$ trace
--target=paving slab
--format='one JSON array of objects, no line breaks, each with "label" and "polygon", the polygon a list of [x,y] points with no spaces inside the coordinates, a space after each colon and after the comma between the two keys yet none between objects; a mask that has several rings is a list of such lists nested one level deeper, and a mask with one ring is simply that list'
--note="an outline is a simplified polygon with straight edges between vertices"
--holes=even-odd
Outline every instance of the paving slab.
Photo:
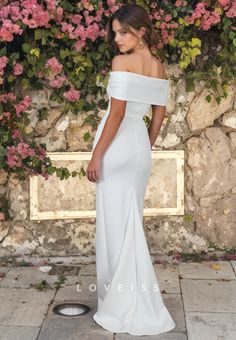
[{"label": "paving slab", "polygon": [[0,326],[0,340],[34,340],[36,339],[40,329],[40,327],[35,327],[15,326],[11,326],[7,325],[9,326]]},{"label": "paving slab", "polygon": [[94,307],[97,303],[97,285],[96,278],[93,276],[83,276],[85,277],[80,277],[79,282],[80,283],[69,286],[61,287],[56,293],[54,300],[57,303],[70,300],[79,302],[87,302],[93,305]]},{"label": "paving slab", "polygon": [[164,304],[165,304],[169,312],[174,320],[176,324],[176,327],[170,332],[175,332],[173,333],[180,332],[186,332],[186,327],[184,314],[183,303],[180,294],[164,294],[163,297]]},{"label": "paving slab", "polygon": [[169,293],[178,294],[180,293],[179,274],[178,265],[174,264],[173,265],[169,264],[168,265],[162,264],[154,264],[153,266],[160,288],[161,292]]},{"label": "paving slab", "polygon": [[221,279],[219,278],[227,279],[236,280],[236,276],[230,263],[226,261],[210,261],[212,262],[193,263],[195,262],[189,263],[179,263],[179,270],[180,276],[183,278],[198,279]]},{"label": "paving slab", "polygon": [[[138,339],[147,340],[187,340],[187,338],[186,334],[180,333],[174,333],[166,332],[168,333],[163,333],[158,335],[140,336],[134,336],[126,334],[116,333],[114,339],[117,340],[134,340],[138,338]],[[194,339],[197,340],[199,339]],[[201,340],[203,340],[202,338]]]},{"label": "paving slab", "polygon": [[26,261],[24,262],[30,262],[36,265],[40,264],[41,265],[45,264],[45,263],[49,264],[53,264],[74,265],[79,265],[84,264],[82,265],[87,265],[91,263],[95,263],[96,261],[96,256],[94,255],[87,257],[89,256],[39,256],[35,254],[33,254],[28,256],[24,255],[16,256],[15,259],[18,262]]},{"label": "paving slab", "polygon": [[56,290],[45,291],[41,292],[34,289],[30,289],[4,288],[0,288],[0,325],[34,326],[39,326],[41,325],[46,314],[48,309],[48,306],[53,298]]},{"label": "paving slab", "polygon": [[181,283],[183,298],[185,313],[186,311],[199,312],[221,312],[236,313],[236,280],[227,281],[207,280],[202,280],[182,279]]},{"label": "paving slab", "polygon": [[11,269],[9,267],[0,267],[0,272],[6,273]]},{"label": "paving slab", "polygon": [[191,340],[201,339],[202,340],[236,340],[236,314],[216,313],[205,313],[187,312],[186,315],[186,319],[188,331],[188,339]]},{"label": "paving slab", "polygon": [[[58,275],[51,275],[47,273],[42,272],[38,267],[12,267],[0,281],[0,288],[30,288],[32,284],[34,285],[39,283],[43,280],[47,281],[48,284],[53,286],[54,283],[58,281],[59,277]],[[66,279],[62,286],[72,285],[76,285],[79,281],[79,275],[65,275]]]},{"label": "paving slab", "polygon": [[50,275],[41,271],[36,267],[11,267],[9,271],[7,272],[5,276],[0,282],[0,288],[30,288],[32,283],[33,284],[37,284],[41,282],[42,280],[46,280],[50,285],[57,281],[59,276],[55,275]]},{"label": "paving slab", "polygon": [[236,261],[234,260],[230,261],[230,262],[233,268],[235,274],[236,276]]},{"label": "paving slab", "polygon": [[0,282],[3,280],[6,275],[6,274],[9,270],[9,268],[7,267],[0,267]]},{"label": "paving slab", "polygon": [[113,340],[113,333],[105,330],[101,327],[92,319],[92,315],[83,316],[74,318],[69,317],[51,318],[46,319],[43,325],[37,340],[66,340],[64,339],[73,340]]}]

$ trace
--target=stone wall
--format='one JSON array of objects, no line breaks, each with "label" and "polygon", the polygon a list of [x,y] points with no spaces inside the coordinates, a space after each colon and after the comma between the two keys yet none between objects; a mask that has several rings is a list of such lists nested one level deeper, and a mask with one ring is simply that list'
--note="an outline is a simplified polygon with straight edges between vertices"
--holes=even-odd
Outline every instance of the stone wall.
[{"label": "stone wall", "polygon": [[[167,116],[163,123],[160,133],[156,140],[153,150],[185,150],[185,216],[160,216],[144,218],[145,232],[151,254],[171,252],[194,252],[206,251],[210,248],[215,247],[227,248],[236,247],[236,89],[235,85],[229,86],[228,95],[218,106],[213,97],[210,103],[206,102],[207,91],[203,82],[197,84],[194,92],[186,92],[184,79],[181,79],[181,70],[175,65],[167,66],[171,87],[167,109]],[[89,262],[94,261],[95,251],[95,219],[58,220],[44,221],[29,221],[29,180],[23,181],[17,180],[14,174],[7,174],[1,169],[0,174],[0,210],[7,209],[8,218],[0,222],[0,255],[35,254],[49,256],[77,255]],[[31,122],[29,127],[34,133],[36,141],[46,143],[48,151],[92,151],[92,141],[84,142],[83,135],[88,130],[94,137],[95,131],[89,126],[81,126],[86,114],[70,115],[63,116],[61,107],[53,101],[49,101],[50,91],[46,89],[29,93],[33,98],[33,108],[30,113]],[[50,107],[48,120],[38,121],[38,109],[43,106]],[[101,119],[104,112],[100,112]]]}]

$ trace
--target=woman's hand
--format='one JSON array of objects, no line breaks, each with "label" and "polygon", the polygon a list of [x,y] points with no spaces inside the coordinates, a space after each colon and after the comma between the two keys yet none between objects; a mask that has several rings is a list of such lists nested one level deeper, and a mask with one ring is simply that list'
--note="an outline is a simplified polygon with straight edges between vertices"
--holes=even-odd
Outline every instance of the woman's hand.
[{"label": "woman's hand", "polygon": [[100,169],[102,158],[101,156],[93,155],[90,161],[86,170],[86,175],[89,181],[94,182],[98,181],[100,178]]}]

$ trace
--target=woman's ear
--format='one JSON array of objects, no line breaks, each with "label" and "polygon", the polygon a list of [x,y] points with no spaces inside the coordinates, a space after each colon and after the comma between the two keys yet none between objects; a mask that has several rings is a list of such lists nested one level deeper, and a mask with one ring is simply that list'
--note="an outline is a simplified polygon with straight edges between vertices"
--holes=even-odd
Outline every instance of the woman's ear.
[{"label": "woman's ear", "polygon": [[141,27],[139,31],[141,35],[140,34],[140,38],[142,38],[146,31],[146,28],[145,27]]}]

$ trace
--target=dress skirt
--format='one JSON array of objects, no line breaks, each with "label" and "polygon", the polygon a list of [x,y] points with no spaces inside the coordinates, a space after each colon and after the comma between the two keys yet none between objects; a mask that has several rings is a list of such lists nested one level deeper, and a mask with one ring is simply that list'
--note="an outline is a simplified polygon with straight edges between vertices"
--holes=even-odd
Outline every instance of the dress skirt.
[{"label": "dress skirt", "polygon": [[[151,169],[151,148],[147,129],[142,115],[127,111],[125,116],[114,138],[108,147],[103,157],[100,172],[100,178],[96,185],[96,259],[97,281],[98,307],[93,319],[105,329],[114,332],[126,332],[132,335],[147,335],[163,333],[174,328],[175,324],[164,304],[162,298],[152,263],[143,228],[143,213],[145,192]],[[100,123],[94,140],[93,149],[98,141],[109,112],[109,108]]]}]

